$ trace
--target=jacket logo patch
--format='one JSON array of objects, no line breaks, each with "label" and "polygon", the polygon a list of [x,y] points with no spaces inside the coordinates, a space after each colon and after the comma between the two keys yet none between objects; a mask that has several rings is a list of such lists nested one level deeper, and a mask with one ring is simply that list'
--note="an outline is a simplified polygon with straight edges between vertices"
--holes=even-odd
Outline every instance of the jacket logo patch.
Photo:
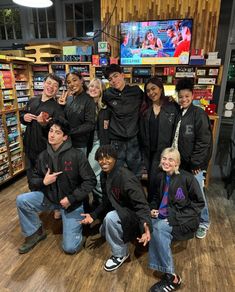
[{"label": "jacket logo patch", "polygon": [[186,125],[186,127],[185,134],[188,135],[192,135],[193,133],[193,125]]},{"label": "jacket logo patch", "polygon": [[109,125],[109,120],[104,120],[104,129],[108,129]]},{"label": "jacket logo patch", "polygon": [[112,192],[115,198],[118,200],[120,199],[120,191],[121,193],[120,188],[114,187],[112,188]]},{"label": "jacket logo patch", "polygon": [[169,122],[172,123],[173,123],[175,115],[174,113],[171,113],[168,117]]},{"label": "jacket logo patch", "polygon": [[72,165],[72,161],[65,161],[64,164],[64,170],[67,171],[72,171],[73,170]]},{"label": "jacket logo patch", "polygon": [[176,192],[175,199],[179,201],[180,201],[185,199],[185,196],[183,192],[182,188],[178,188]]}]

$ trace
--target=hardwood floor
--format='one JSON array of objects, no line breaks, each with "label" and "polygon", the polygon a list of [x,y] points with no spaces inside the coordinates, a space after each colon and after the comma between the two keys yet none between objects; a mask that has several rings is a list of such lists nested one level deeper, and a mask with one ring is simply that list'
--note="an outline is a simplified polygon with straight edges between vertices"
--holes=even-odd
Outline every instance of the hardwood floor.
[{"label": "hardwood floor", "polygon": [[[63,253],[60,248],[60,222],[53,219],[51,214],[44,214],[42,218],[47,230],[48,235],[47,239],[43,241],[30,252],[24,255],[19,255],[17,250],[19,245],[24,241],[21,234],[15,204],[16,195],[27,191],[27,183],[25,178],[22,178],[1,190],[0,197],[0,292],[66,292],[137,292],[148,291],[151,285],[158,280],[156,273],[149,269],[147,265],[147,253],[137,258],[134,254],[134,245],[130,245],[131,260],[125,264],[116,271],[108,273],[103,270],[102,266],[104,262],[111,254],[107,243],[98,245],[92,249],[86,248],[76,255],[71,256]],[[200,292],[235,291],[235,210],[234,206],[235,194],[227,201],[224,188],[219,184],[212,184],[207,192],[212,224],[206,238],[201,240],[195,238],[187,242],[187,246],[183,243],[178,243],[173,247],[176,271],[182,276],[183,282],[181,292]]]}]

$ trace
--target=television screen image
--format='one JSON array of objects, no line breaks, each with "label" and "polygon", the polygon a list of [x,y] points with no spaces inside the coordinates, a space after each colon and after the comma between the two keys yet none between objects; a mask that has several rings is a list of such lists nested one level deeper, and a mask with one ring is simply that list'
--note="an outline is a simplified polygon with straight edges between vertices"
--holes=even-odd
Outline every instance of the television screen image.
[{"label": "television screen image", "polygon": [[188,64],[191,45],[193,21],[192,19],[172,19],[170,20],[142,21],[138,22],[125,22],[120,24],[121,41],[120,42],[120,55],[121,65],[141,65],[164,64]]}]

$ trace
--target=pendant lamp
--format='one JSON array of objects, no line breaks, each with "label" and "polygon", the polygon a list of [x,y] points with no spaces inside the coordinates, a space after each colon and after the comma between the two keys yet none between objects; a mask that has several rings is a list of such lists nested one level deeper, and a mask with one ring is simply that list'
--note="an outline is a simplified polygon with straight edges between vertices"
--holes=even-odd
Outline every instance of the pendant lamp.
[{"label": "pendant lamp", "polygon": [[26,6],[24,7],[37,8],[45,8],[49,7],[53,5],[53,2],[50,0],[13,0],[13,2],[19,5]]}]

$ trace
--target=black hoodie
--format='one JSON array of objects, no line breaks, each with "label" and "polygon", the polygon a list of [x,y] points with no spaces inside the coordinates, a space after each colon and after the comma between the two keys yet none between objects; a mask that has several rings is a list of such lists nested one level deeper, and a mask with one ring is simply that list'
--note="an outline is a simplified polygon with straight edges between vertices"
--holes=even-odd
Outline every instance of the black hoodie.
[{"label": "black hoodie", "polygon": [[[40,154],[32,177],[29,182],[30,184],[30,188],[44,193],[45,197],[45,203],[52,203],[60,206],[60,200],[67,196],[71,205],[67,210],[68,212],[77,208],[94,188],[96,184],[96,180],[95,175],[88,162],[84,154],[79,150],[72,147],[71,140],[69,139],[61,145],[57,151],[54,151],[48,143],[47,149]],[[43,185],[43,180],[49,167],[51,173],[54,172],[62,171],[55,182],[47,186]]]}]

